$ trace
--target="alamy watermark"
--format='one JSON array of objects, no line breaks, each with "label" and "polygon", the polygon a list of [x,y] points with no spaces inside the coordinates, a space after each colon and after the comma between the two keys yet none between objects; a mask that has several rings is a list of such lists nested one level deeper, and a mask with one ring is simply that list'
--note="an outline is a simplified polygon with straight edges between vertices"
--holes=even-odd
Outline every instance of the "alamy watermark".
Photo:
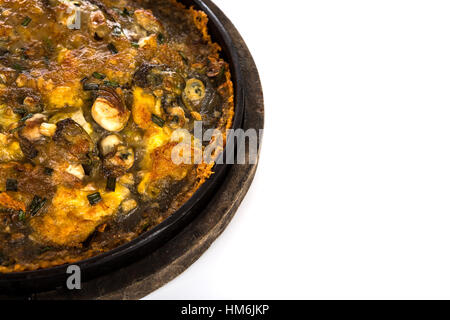
[{"label": "alamy watermark", "polygon": [[227,130],[225,136],[219,129],[213,129],[203,130],[203,121],[196,121],[194,124],[194,135],[192,136],[187,129],[179,129],[174,131],[171,138],[172,142],[179,142],[172,150],[171,156],[173,163],[177,165],[184,164],[209,164],[214,162],[218,164],[256,164],[258,160],[258,147],[261,142],[263,134],[263,130],[249,129],[245,130],[241,129],[233,129]]},{"label": "alamy watermark", "polygon": [[67,289],[72,290],[81,290],[81,269],[79,266],[75,265],[71,265],[67,267],[66,273],[69,275],[66,281],[66,285]]},{"label": "alamy watermark", "polygon": [[81,29],[81,10],[73,5],[73,4],[69,2],[66,11],[66,13],[71,15],[67,18],[67,27],[72,30],[77,30]]}]

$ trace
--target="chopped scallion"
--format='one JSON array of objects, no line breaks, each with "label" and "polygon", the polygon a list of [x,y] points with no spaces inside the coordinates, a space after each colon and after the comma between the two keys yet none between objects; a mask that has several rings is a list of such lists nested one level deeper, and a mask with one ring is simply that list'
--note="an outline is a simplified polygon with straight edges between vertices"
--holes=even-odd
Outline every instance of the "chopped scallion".
[{"label": "chopped scallion", "polygon": [[19,126],[16,126],[18,127],[12,129],[8,132],[13,133],[14,133],[19,131],[26,126],[23,124]]},{"label": "chopped scallion", "polygon": [[82,166],[86,175],[89,176],[91,175],[92,169],[92,165],[90,164],[82,164]]},{"label": "chopped scallion", "polygon": [[15,107],[14,109],[13,107],[13,112],[16,114],[23,115],[27,113],[27,110],[25,108]]},{"label": "chopped scallion", "polygon": [[106,78],[106,75],[103,74],[98,72],[94,72],[92,75],[93,77],[97,79],[102,80]]},{"label": "chopped scallion", "polygon": [[87,197],[91,206],[93,206],[97,204],[102,201],[102,200],[101,196],[99,192],[96,192],[96,193],[88,195]]},{"label": "chopped scallion", "polygon": [[108,48],[112,54],[117,54],[118,52],[117,48],[116,47],[113,43],[109,43],[107,47],[108,47]]},{"label": "chopped scallion", "polygon": [[24,122],[29,119],[33,117],[34,114],[32,113],[30,113],[28,114],[18,121],[20,122]]},{"label": "chopped scallion", "polygon": [[18,190],[18,183],[16,179],[7,179],[6,182],[6,191],[17,192]]},{"label": "chopped scallion", "polygon": [[121,85],[118,82],[114,81],[110,81],[106,80],[108,81],[104,81],[104,85],[110,87],[117,88]]},{"label": "chopped scallion", "polygon": [[127,160],[131,155],[131,153],[127,152],[125,153],[120,154],[120,158],[123,160]]},{"label": "chopped scallion", "polygon": [[26,18],[25,16],[25,18],[21,24],[21,25],[25,27],[29,25],[32,20],[31,18],[27,16]]},{"label": "chopped scallion", "polygon": [[19,221],[25,221],[26,217],[26,213],[24,211],[20,210],[18,215]]},{"label": "chopped scallion", "polygon": [[183,62],[187,65],[189,64],[189,61],[186,56],[182,51],[179,51],[179,53],[182,58]]},{"label": "chopped scallion", "polygon": [[164,42],[164,35],[161,33],[159,33],[157,37],[157,40],[159,44],[163,44]]},{"label": "chopped scallion", "polygon": [[52,250],[52,247],[45,247],[41,249],[40,252],[42,254],[51,250]]},{"label": "chopped scallion", "polygon": [[154,114],[152,114],[152,122],[153,122],[157,125],[161,127],[164,127],[165,123],[165,121],[161,118],[158,116]]},{"label": "chopped scallion", "polygon": [[116,186],[116,178],[114,177],[108,177],[107,179],[106,190],[111,192],[115,192]]},{"label": "chopped scallion", "polygon": [[23,66],[17,63],[14,63],[12,66],[12,68],[18,72],[22,72],[23,71],[27,69]]},{"label": "chopped scallion", "polygon": [[53,52],[54,48],[54,46],[52,40],[49,38],[45,38],[43,42],[44,42],[45,48],[48,52]]},{"label": "chopped scallion", "polygon": [[47,200],[46,198],[42,198],[38,196],[34,196],[33,200],[32,201],[28,207],[28,211],[31,216],[32,216],[36,215],[39,211],[45,204]]}]

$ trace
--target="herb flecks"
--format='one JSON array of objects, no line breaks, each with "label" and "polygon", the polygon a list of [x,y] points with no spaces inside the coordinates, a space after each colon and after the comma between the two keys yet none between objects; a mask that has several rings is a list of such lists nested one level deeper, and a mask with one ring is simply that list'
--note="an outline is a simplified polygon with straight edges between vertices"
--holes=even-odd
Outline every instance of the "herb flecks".
[{"label": "herb flecks", "polygon": [[19,120],[19,122],[24,122],[29,119],[33,117],[34,114],[32,113],[30,113],[28,114]]},{"label": "herb flecks", "polygon": [[22,72],[26,70],[26,69],[27,68],[22,65],[17,63],[13,63],[11,67],[18,72]]},{"label": "herb flecks", "polygon": [[152,122],[159,126],[160,127],[164,127],[165,123],[165,120],[164,120],[158,116],[154,114],[152,114]]},{"label": "herb flecks", "polygon": [[119,51],[118,50],[114,44],[113,43],[109,43],[108,46],[107,45],[109,51],[113,54],[118,54]]},{"label": "herb flecks", "polygon": [[22,222],[26,220],[26,213],[24,211],[20,210],[18,216],[19,221],[21,221]]},{"label": "herb flecks", "polygon": [[98,192],[91,194],[87,196],[87,198],[91,206],[93,206],[97,204],[102,201],[102,198],[99,192]]},{"label": "herb flecks", "polygon": [[31,18],[27,16],[28,17],[25,17],[21,24],[22,26],[26,27],[30,24],[32,20]]},{"label": "herb flecks", "polygon": [[116,88],[120,87],[120,84],[118,82],[114,81],[112,81],[106,80],[105,82],[104,80],[104,85],[108,87]]},{"label": "herb flecks", "polygon": [[111,192],[115,192],[116,186],[116,180],[118,180],[114,177],[108,177],[107,179],[106,190]]},{"label": "herb flecks", "polygon": [[103,74],[98,72],[93,72],[92,76],[97,79],[102,80],[106,78],[106,75]]},{"label": "herb flecks", "polygon": [[32,216],[34,216],[40,211],[47,201],[47,199],[46,198],[42,198],[36,195],[28,207],[28,213]]},{"label": "herb flecks", "polygon": [[122,12],[122,15],[125,16],[130,16],[131,14],[129,10],[125,7],[124,8]]},{"label": "herb flecks", "polygon": [[18,183],[16,179],[7,179],[6,182],[6,191],[15,192],[19,191],[18,190]]},{"label": "herb flecks", "polygon": [[54,169],[47,167],[45,167],[44,170],[44,174],[48,176],[51,176],[53,174],[54,170]]},{"label": "herb flecks", "polygon": [[161,33],[160,32],[157,36],[157,40],[159,45],[164,44],[165,40],[164,35]]},{"label": "herb flecks", "polygon": [[19,131],[25,127],[25,124],[21,124],[23,125],[20,125],[10,130],[10,131],[8,132],[12,134],[17,132]]}]

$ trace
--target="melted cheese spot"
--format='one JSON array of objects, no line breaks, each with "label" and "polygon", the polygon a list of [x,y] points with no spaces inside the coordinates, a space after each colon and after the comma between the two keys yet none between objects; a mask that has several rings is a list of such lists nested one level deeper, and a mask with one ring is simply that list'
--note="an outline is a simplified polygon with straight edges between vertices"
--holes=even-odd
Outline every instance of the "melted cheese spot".
[{"label": "melted cheese spot", "polygon": [[49,94],[48,98],[51,109],[58,109],[63,108],[67,106],[78,107],[82,107],[84,101],[77,95],[80,89],[80,85],[75,85],[71,86],[62,86],[54,88]]},{"label": "melted cheese spot", "polygon": [[22,159],[24,156],[20,147],[20,145],[18,141],[13,140],[9,139],[6,135],[2,134],[0,134],[0,162],[18,161]]},{"label": "melted cheese spot", "polygon": [[20,116],[14,113],[12,109],[4,105],[0,105],[0,126],[4,129],[6,129],[13,124],[18,122],[20,120]]},{"label": "melted cheese spot", "polygon": [[159,116],[161,116],[160,100],[155,98],[152,94],[145,93],[142,88],[136,87],[133,92],[133,98],[134,98],[132,110],[133,119],[136,124],[141,128],[146,129],[152,127],[157,127],[152,120],[152,114]]},{"label": "melted cheese spot", "polygon": [[35,217],[30,221],[35,233],[35,238],[45,243],[52,243],[58,245],[76,246],[82,242],[107,218],[115,214],[120,205],[129,195],[130,191],[122,185],[117,184],[115,192],[107,192],[104,190],[99,190],[102,197],[102,201],[95,205],[90,205],[87,196],[93,193],[92,191],[75,190],[59,186],[48,211],[45,215]]}]

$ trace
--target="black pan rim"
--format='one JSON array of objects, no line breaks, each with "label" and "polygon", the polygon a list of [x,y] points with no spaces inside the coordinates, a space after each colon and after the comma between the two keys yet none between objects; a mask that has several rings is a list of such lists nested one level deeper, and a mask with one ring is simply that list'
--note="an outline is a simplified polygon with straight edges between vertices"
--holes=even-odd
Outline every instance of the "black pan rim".
[{"label": "black pan rim", "polygon": [[[224,174],[229,165],[223,164],[216,164],[213,169],[214,174],[195,192],[193,196],[168,218],[154,228],[146,232],[129,242],[107,252],[73,263],[78,266],[84,271],[99,269],[127,256],[131,255],[135,252],[148,246],[154,242],[172,227],[195,213],[191,212],[198,202],[204,198],[207,193],[214,185],[218,183],[220,176]],[[212,35],[214,42],[219,42],[223,50],[228,56],[226,60],[230,65],[234,87],[235,105],[235,113],[233,121],[232,129],[237,129],[241,127],[243,119],[244,109],[244,91],[241,85],[242,81],[242,72],[238,54],[231,38],[229,34],[218,17],[213,12],[203,0],[177,0],[187,6],[193,5],[196,9],[204,11],[207,15],[209,19],[209,30],[211,34],[211,25],[217,31],[216,38]],[[65,277],[68,264],[64,264],[59,266],[31,271],[20,272],[14,273],[0,274],[0,288],[5,284],[18,283],[38,281],[44,279],[51,279],[57,277]]]}]

